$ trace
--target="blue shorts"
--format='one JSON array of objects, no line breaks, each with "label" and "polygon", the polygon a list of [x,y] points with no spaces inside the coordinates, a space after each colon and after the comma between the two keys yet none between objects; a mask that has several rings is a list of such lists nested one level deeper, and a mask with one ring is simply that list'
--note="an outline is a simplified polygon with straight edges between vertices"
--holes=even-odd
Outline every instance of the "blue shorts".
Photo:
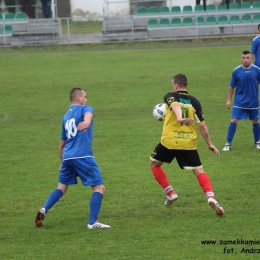
[{"label": "blue shorts", "polygon": [[59,183],[65,184],[66,185],[77,184],[77,178],[78,176],[81,180],[82,184],[85,186],[93,186],[103,184],[103,182],[101,174],[97,164],[94,158],[92,157],[86,157],[84,158],[65,160],[62,163],[59,176]]},{"label": "blue shorts", "polygon": [[259,118],[259,110],[258,108],[254,109],[244,109],[236,107],[233,107],[232,114],[232,119],[235,119],[240,120],[245,119],[245,120],[249,118],[251,120],[258,120]]}]

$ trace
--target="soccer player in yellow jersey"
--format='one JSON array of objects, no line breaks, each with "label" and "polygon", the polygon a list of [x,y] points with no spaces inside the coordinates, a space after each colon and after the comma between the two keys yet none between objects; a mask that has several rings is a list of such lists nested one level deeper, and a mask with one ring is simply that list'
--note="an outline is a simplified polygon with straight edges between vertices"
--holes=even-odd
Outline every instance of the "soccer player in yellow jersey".
[{"label": "soccer player in yellow jersey", "polygon": [[172,82],[174,92],[169,93],[164,96],[164,101],[167,106],[161,139],[161,142],[156,146],[154,151],[150,157],[150,168],[156,180],[166,192],[167,196],[165,203],[166,207],[170,205],[179,198],[171,186],[165,173],[161,167],[162,163],[171,163],[175,157],[181,169],[192,170],[197,178],[199,183],[206,195],[208,200],[208,204],[214,209],[217,215],[222,216],[225,212],[215,198],[211,182],[208,176],[203,169],[197,149],[197,134],[195,128],[195,123],[196,123],[201,133],[209,148],[214,154],[219,155],[218,149],[212,144],[204,118],[200,102],[194,97],[188,94],[187,89],[188,82],[186,76],[182,74],[178,74],[173,77]]}]

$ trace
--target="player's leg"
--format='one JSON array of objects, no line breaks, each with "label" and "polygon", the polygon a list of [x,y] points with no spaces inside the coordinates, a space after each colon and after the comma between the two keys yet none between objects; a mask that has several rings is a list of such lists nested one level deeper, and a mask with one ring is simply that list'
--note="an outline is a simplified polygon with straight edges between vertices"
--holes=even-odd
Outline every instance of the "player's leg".
[{"label": "player's leg", "polygon": [[208,199],[209,198],[214,198],[214,194],[212,185],[210,180],[208,176],[204,171],[202,167],[201,168],[195,169],[193,169],[193,171],[195,175],[196,176],[199,183],[204,192]]},{"label": "player's leg", "polygon": [[252,120],[253,131],[254,139],[254,143],[256,148],[259,149],[260,149],[260,142],[259,137],[260,133],[259,129],[259,125],[258,121],[256,121]]},{"label": "player's leg", "polygon": [[249,119],[251,119],[252,123],[253,130],[254,142],[256,148],[259,149],[260,149],[260,142],[259,138],[260,134],[259,123],[258,119],[259,115],[259,110],[257,109],[251,109],[253,110],[249,110]]},{"label": "player's leg", "polygon": [[170,163],[174,158],[173,152],[160,144],[158,144],[155,148],[154,152],[151,154],[150,159],[150,167],[154,177],[159,184],[165,191],[167,195],[167,197],[165,203],[166,206],[170,206],[172,203],[178,199],[178,197],[176,193],[171,186],[166,174],[162,168],[161,169],[161,165],[164,163],[162,162]]},{"label": "player's leg", "polygon": [[215,193],[214,195],[213,189],[210,178],[209,177],[202,168],[198,168],[200,169],[194,169],[193,171],[200,185],[208,199],[208,203],[215,211],[217,215],[221,216],[224,214],[224,210],[215,198]]},{"label": "player's leg", "polygon": [[45,214],[47,214],[50,208],[51,209],[54,205],[54,204],[58,202],[61,197],[66,193],[69,187],[69,185],[76,184],[77,184],[76,173],[72,164],[73,163],[72,161],[74,160],[65,160],[67,161],[63,161],[61,167],[60,166],[59,180],[57,189],[53,190],[50,194],[43,207],[44,209],[45,207]]},{"label": "player's leg", "polygon": [[36,216],[35,223],[37,226],[41,226],[44,219],[50,208],[51,209],[67,191],[70,184],[76,184],[77,182],[76,178],[76,174],[72,165],[71,164],[71,160],[66,160],[68,161],[63,161],[60,169],[59,180],[57,188],[51,192],[49,196],[45,202],[43,206],[38,212]]},{"label": "player's leg", "polygon": [[77,173],[82,182],[83,186],[91,186],[93,190],[92,196],[91,197],[89,207],[90,205],[90,212],[89,216],[88,225],[87,224],[88,229],[105,228],[110,228],[111,226],[98,222],[98,218],[105,190],[105,185],[104,187],[102,176],[98,166],[94,158],[90,157],[86,157],[88,158],[83,158],[76,161],[75,159],[75,166],[77,170]]},{"label": "player's leg", "polygon": [[180,150],[176,158],[180,168],[188,170],[192,170],[195,175],[197,178],[199,183],[207,197],[209,198],[214,196],[213,188],[212,187],[211,182],[208,176],[203,170],[202,164],[198,153],[197,150]]},{"label": "player's leg", "polygon": [[93,192],[90,201],[89,208],[90,206],[90,211],[88,225],[92,225],[98,220],[98,216],[100,211],[103,198],[105,190],[105,188],[103,184],[99,185],[92,186]]},{"label": "player's leg", "polygon": [[92,186],[93,192],[90,201],[90,211],[88,223],[88,229],[105,228],[109,228],[112,226],[98,222],[98,218],[101,207],[101,202],[102,204],[103,197],[105,190],[105,188],[103,184],[100,185]]},{"label": "player's leg", "polygon": [[204,171],[197,150],[180,150],[176,158],[180,167],[187,170],[192,170],[196,177],[208,200],[208,204],[215,210],[218,215],[222,215],[224,214],[224,210],[223,209],[216,200],[214,196],[213,188],[209,177],[208,176]]},{"label": "player's leg", "polygon": [[59,200],[67,191],[69,186],[64,184],[58,183],[58,185],[57,189],[56,189],[51,192],[44,205],[38,212],[36,216],[35,223],[38,226],[42,226],[42,223],[48,211],[53,207],[55,203],[59,201]]},{"label": "player's leg", "polygon": [[227,140],[225,145],[223,149],[223,151],[229,151],[231,148],[232,143],[237,127],[238,120],[236,119],[232,119],[229,125],[227,135]]},{"label": "player's leg", "polygon": [[223,147],[223,151],[229,151],[231,148],[232,143],[234,136],[236,132],[237,126],[239,120],[246,120],[248,117],[248,110],[235,107],[233,107],[232,113],[232,117],[228,130],[227,137],[227,141],[224,148]]},{"label": "player's leg", "polygon": [[59,200],[67,191],[69,187],[70,186],[65,184],[59,183],[57,189],[53,190],[50,194],[43,207],[45,210],[46,214],[48,213],[49,209],[51,209],[52,208],[54,204],[56,204]]}]

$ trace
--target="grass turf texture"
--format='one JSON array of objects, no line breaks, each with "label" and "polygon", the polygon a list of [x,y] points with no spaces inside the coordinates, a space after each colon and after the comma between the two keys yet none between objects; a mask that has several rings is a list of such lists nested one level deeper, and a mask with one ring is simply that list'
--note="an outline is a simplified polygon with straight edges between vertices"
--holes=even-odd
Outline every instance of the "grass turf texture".
[{"label": "grass turf texture", "polygon": [[[234,240],[238,239],[251,240],[259,239],[258,225],[260,213],[258,205],[259,173],[259,152],[254,148],[251,123],[247,121],[240,122],[234,139],[232,151],[216,157],[207,148],[201,137],[198,148],[204,168],[211,178],[217,199],[225,209],[225,217],[219,218],[207,204],[205,196],[192,172],[180,170],[175,162],[164,167],[172,184],[179,196],[179,200],[169,208],[164,207],[165,194],[154,179],[149,168],[149,157],[154,147],[159,141],[163,124],[152,117],[152,109],[155,104],[162,102],[164,94],[172,90],[171,81],[172,76],[178,73],[186,74],[189,81],[189,93],[200,98],[213,143],[221,150],[224,145],[231,112],[225,108],[227,92],[232,70],[239,64],[242,51],[250,48],[250,44],[241,46],[153,49],[85,52],[76,47],[75,51],[42,51],[38,53],[22,50],[1,55],[0,116],[1,135],[0,142],[1,187],[0,192],[1,201],[0,216],[0,259],[99,259],[103,260],[130,259],[157,259],[162,260],[183,259],[256,259],[257,255],[239,253],[244,248],[260,248],[260,245],[220,245],[220,240]],[[34,224],[36,213],[43,204],[49,194],[57,185],[59,162],[58,147],[60,136],[61,118],[69,106],[68,94],[71,88],[76,86],[84,87],[87,93],[88,104],[94,107],[95,112],[94,153],[103,175],[106,189],[99,220],[112,226],[111,230],[87,230],[86,226],[88,217],[91,189],[80,184],[70,187],[69,191],[49,212],[41,228],[36,228]],[[200,240],[217,240],[218,245],[202,245]],[[226,246],[228,250],[234,248],[235,253],[223,253]]]},{"label": "grass turf texture", "polygon": [[62,32],[63,34],[67,34],[68,32],[68,27],[71,34],[80,34],[97,33],[101,33],[102,31],[102,22],[100,21],[88,21],[84,22],[80,21],[74,21],[74,22],[70,20],[68,21],[67,19],[63,19],[62,22]]}]

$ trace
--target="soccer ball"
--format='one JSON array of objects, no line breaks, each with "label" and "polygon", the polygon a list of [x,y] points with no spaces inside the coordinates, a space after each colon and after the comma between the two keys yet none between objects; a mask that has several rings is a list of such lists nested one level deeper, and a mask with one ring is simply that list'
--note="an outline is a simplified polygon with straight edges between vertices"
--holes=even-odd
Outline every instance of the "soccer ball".
[{"label": "soccer ball", "polygon": [[153,109],[153,114],[154,118],[160,121],[163,121],[165,119],[166,109],[166,104],[164,103],[160,103],[156,105]]}]

